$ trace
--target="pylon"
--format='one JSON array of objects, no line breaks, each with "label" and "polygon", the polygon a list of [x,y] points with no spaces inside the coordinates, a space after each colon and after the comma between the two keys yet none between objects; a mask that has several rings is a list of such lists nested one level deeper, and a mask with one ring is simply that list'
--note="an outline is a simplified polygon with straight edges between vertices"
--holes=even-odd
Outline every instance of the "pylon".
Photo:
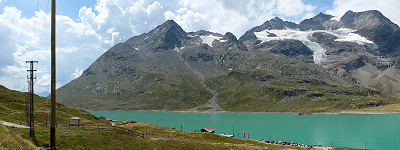
[{"label": "pylon", "polygon": [[34,137],[35,136],[34,125],[34,102],[33,98],[34,92],[34,79],[35,81],[36,77],[33,72],[38,70],[34,70],[34,63],[38,63],[38,61],[26,61],[26,63],[30,63],[30,70],[27,70],[29,73],[28,77],[27,77],[29,85],[29,93],[28,98],[29,104],[29,119],[30,133],[30,137]]}]

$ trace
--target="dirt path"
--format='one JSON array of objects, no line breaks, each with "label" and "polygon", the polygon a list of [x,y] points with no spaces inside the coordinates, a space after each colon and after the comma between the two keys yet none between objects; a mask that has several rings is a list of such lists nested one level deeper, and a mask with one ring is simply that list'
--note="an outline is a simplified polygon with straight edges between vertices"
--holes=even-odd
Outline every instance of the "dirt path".
[{"label": "dirt path", "polygon": [[213,96],[209,101],[209,102],[201,106],[196,107],[190,110],[192,112],[197,112],[199,108],[210,108],[212,109],[207,109],[201,112],[212,112],[223,111],[223,109],[218,105],[216,101],[216,97],[218,94],[216,91],[211,89],[204,84],[204,81],[201,81],[201,83],[207,90],[211,92]]},{"label": "dirt path", "polygon": [[13,123],[2,121],[0,121],[0,125],[1,124],[5,126],[9,126],[19,128],[30,128],[28,126],[20,125]]},{"label": "dirt path", "polygon": [[210,89],[204,82],[204,78],[207,76],[197,70],[193,68],[189,65],[187,61],[185,61],[186,66],[191,70],[192,70],[193,73],[200,78],[200,82],[202,86],[208,90],[213,96],[208,102],[209,103],[203,104],[205,105],[200,106],[190,109],[190,112],[198,112],[198,108],[199,109],[203,110],[200,112],[210,112],[225,111],[217,104],[216,100],[216,96],[219,94],[214,90]]}]

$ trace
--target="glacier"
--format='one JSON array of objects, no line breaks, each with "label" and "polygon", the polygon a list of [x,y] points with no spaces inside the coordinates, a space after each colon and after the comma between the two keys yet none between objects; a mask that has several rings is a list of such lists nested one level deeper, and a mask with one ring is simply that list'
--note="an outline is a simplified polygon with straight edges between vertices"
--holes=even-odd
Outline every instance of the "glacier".
[{"label": "glacier", "polygon": [[206,35],[208,36],[200,36],[201,39],[203,44],[204,43],[207,44],[212,47],[212,42],[215,40],[219,40],[223,38],[223,37],[216,36],[210,35]]},{"label": "glacier", "polygon": [[[319,65],[323,65],[326,60],[326,50],[321,47],[318,43],[310,41],[308,37],[312,35],[313,33],[318,32],[324,32],[335,36],[338,37],[335,41],[342,41],[355,42],[358,44],[363,45],[367,44],[369,45],[373,45],[373,47],[377,47],[376,46],[373,42],[358,34],[354,33],[355,30],[345,28],[341,28],[337,30],[315,30],[301,31],[298,29],[273,30],[271,30],[267,29],[260,32],[254,32],[254,33],[258,39],[264,42],[267,42],[273,40],[283,40],[288,39],[297,40],[301,41],[304,45],[311,49],[313,52],[314,63],[318,64]],[[270,36],[274,34],[277,36]]]}]

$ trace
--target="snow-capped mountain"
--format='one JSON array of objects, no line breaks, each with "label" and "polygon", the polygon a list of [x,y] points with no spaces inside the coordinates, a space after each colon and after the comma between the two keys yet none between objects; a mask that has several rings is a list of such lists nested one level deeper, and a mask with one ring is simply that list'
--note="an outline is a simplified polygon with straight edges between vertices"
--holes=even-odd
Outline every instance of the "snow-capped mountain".
[{"label": "snow-capped mountain", "polygon": [[399,72],[400,36],[399,27],[386,18],[378,11],[355,12],[349,11],[339,19],[333,16],[321,13],[298,24],[283,20],[277,17],[267,21],[261,25],[251,29],[238,39],[232,33],[228,32],[223,35],[203,30],[195,32],[185,32],[174,20],[169,20],[149,32],[136,36],[111,48],[95,61],[81,76],[62,87],[57,92],[59,101],[72,106],[87,109],[118,110],[175,110],[198,111],[290,111],[298,112],[317,111],[333,111],[369,107],[374,107],[398,102],[400,97],[400,79]]}]

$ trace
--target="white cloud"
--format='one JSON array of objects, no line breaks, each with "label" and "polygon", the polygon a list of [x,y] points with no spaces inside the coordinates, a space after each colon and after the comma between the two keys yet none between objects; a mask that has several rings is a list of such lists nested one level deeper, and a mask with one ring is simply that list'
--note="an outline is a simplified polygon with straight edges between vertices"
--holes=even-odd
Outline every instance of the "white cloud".
[{"label": "white cloud", "polygon": [[369,10],[379,10],[385,16],[398,25],[400,25],[400,17],[398,17],[398,14],[400,6],[400,1],[398,0],[335,0],[333,4],[333,9],[329,10],[326,11],[326,13],[339,17],[343,16],[348,10],[353,10],[351,11],[359,12]]},{"label": "white cloud", "polygon": [[[16,51],[15,42],[10,36],[11,31],[9,27],[6,25],[0,23],[0,35],[4,35],[2,36],[0,36],[0,43],[1,47],[0,52],[1,53],[0,58],[0,68],[4,67],[8,65],[12,65],[15,63],[14,60],[13,53]],[[1,70],[0,73],[1,76],[3,74]]]},{"label": "white cloud", "polygon": [[[163,14],[166,19],[174,19],[177,23],[181,25],[183,29],[187,31],[208,30],[224,34],[226,32],[233,32],[237,36],[241,36],[244,32],[252,27],[256,24],[258,25],[261,24],[268,19],[272,17],[271,13],[267,13],[269,6],[273,5],[272,1],[237,1],[227,1],[204,0],[200,1],[192,0],[179,0],[179,7],[174,11],[168,11]],[[258,6],[253,4],[258,3]]]},{"label": "white cloud", "polygon": [[[138,1],[132,0],[128,1],[116,0],[97,0],[98,4],[93,8],[82,7],[79,12],[79,20],[73,20],[67,16],[57,15],[56,43],[57,47],[57,86],[59,87],[74,78],[78,76],[106,50],[118,43],[123,42],[135,35],[147,32],[164,21],[163,12],[165,12],[161,3],[156,1],[151,2],[143,0]],[[3,47],[0,51],[0,83],[8,87],[14,88],[20,85],[26,85],[26,60],[36,60],[40,62],[34,66],[38,70],[36,75],[41,77],[37,85],[37,92],[48,91],[48,80],[46,80],[50,71],[50,14],[42,11],[35,12],[34,17],[22,17],[22,11],[14,7],[5,6],[2,13],[0,13],[0,43]]]},{"label": "white cloud", "polygon": [[83,72],[83,70],[76,69],[74,73],[72,73],[72,79],[75,79],[81,76]]},{"label": "white cloud", "polygon": [[[170,19],[175,20],[182,28],[187,30],[190,31],[195,31],[203,29],[208,29],[210,28],[210,24],[207,21],[206,16],[201,14],[198,12],[194,12],[185,8],[180,8],[174,13],[170,11],[165,12],[164,14],[165,18],[169,20]],[[190,19],[190,23],[189,21]]]},{"label": "white cloud", "polygon": [[297,16],[300,14],[303,15],[305,11],[306,12],[312,12],[315,8],[315,7],[310,5],[306,5],[301,1],[303,0],[281,0],[277,1],[277,8],[278,14],[279,14],[290,17]]},{"label": "white cloud", "polygon": [[[315,6],[306,5],[300,0],[281,1],[273,0],[252,0],[248,1],[238,0],[170,0],[166,1],[144,0],[98,0],[94,8],[83,6],[79,11],[79,19],[74,20],[67,16],[57,15],[57,55],[57,88],[78,76],[106,50],[118,43],[126,41],[130,37],[147,32],[161,24],[167,19],[173,19],[187,31],[208,30],[221,33],[232,32],[238,37],[254,26],[259,25],[275,16],[291,18],[298,18],[298,22],[304,15],[311,16]],[[39,92],[48,91],[46,78],[50,72],[50,14],[43,11],[37,11],[33,17],[24,17],[22,11],[14,7],[5,6],[0,16],[0,43],[3,47],[0,51],[0,83],[12,88],[18,85],[26,85],[26,60],[37,60],[37,76],[41,77],[37,90]]]},{"label": "white cloud", "polygon": [[233,32],[238,38],[248,30],[253,27],[259,25],[275,16],[278,16],[283,19],[289,18],[291,21],[300,22],[306,14],[307,17],[314,15],[315,6],[304,4],[302,0],[252,0],[248,1],[238,0],[223,0],[219,1],[213,0],[204,0],[200,1],[196,0],[180,0],[177,9],[166,11],[163,16],[167,19],[174,19],[177,23],[181,25],[183,29],[187,31],[208,30],[224,34],[226,32]]},{"label": "white cloud", "polygon": [[8,66],[2,69],[6,74],[9,74],[10,79],[17,79],[22,77],[26,77],[27,68],[21,68],[14,66]]},{"label": "white cloud", "polygon": [[49,74],[46,74],[42,75],[42,77],[37,81],[37,85],[38,84],[41,86],[50,86],[51,84],[51,75]]}]

